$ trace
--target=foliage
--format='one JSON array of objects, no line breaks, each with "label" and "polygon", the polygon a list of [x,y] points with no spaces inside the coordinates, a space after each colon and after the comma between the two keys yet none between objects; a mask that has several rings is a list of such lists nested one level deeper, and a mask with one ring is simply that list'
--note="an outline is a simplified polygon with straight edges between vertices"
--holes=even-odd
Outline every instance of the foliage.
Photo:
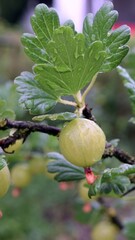
[{"label": "foliage", "polygon": [[[117,18],[117,12],[113,10],[113,6],[111,2],[104,4],[94,17],[90,14],[85,18],[83,26],[83,33],[77,33],[69,22],[62,26],[60,26],[58,15],[54,9],[49,9],[45,4],[39,4],[35,9],[35,13],[30,20],[35,34],[23,34],[22,41],[26,54],[34,61],[33,74],[29,73],[22,73],[14,82],[18,85],[17,89],[21,96],[20,101],[21,105],[25,107],[35,114],[43,114],[54,106],[58,102],[64,103],[61,99],[62,96],[71,95],[76,99],[77,103],[79,103],[79,101],[77,93],[87,85],[100,72],[110,71],[117,66],[128,52],[128,47],[124,45],[129,40],[130,32],[129,27],[125,26],[125,25],[115,30],[111,30],[111,29]],[[81,103],[82,105],[84,100],[82,97]]]},{"label": "foliage", "polygon": [[[128,177],[129,176],[135,172],[135,168],[134,164],[133,166],[127,164],[123,164],[116,168],[109,169],[106,168],[103,172],[99,171],[99,175],[97,179],[93,184],[89,186],[89,195],[90,197],[96,195],[103,195],[111,193],[112,195],[115,194],[119,196],[120,196],[130,188],[130,181]],[[54,173],[56,173],[55,179],[58,181],[69,181],[80,180],[84,178],[85,178],[85,176],[84,171],[82,167],[77,167],[70,163],[60,154],[54,152],[46,154],[48,159],[52,159],[55,161],[50,161],[48,164],[48,168],[49,172]],[[93,170],[94,172],[94,167]]]}]

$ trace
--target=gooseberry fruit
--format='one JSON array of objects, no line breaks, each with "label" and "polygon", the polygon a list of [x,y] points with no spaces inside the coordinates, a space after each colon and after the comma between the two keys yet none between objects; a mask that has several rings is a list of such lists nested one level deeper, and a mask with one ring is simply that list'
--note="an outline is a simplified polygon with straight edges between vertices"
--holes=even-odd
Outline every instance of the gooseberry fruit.
[{"label": "gooseberry fruit", "polygon": [[6,163],[5,162],[5,166],[0,170],[0,197],[4,196],[8,190],[10,185],[10,174],[9,169]]},{"label": "gooseberry fruit", "polygon": [[15,187],[22,188],[26,186],[30,183],[31,179],[31,175],[29,169],[29,165],[26,163],[20,163],[18,164],[17,164],[14,166],[13,167],[11,170],[11,182]]},{"label": "gooseberry fruit", "polygon": [[84,168],[89,167],[101,159],[105,149],[105,145],[106,141],[105,135],[101,128],[93,121],[87,119],[81,118],[76,118],[70,122],[65,126],[63,128],[60,133],[59,140],[59,144],[61,152],[68,161],[77,166],[84,167]]},{"label": "gooseberry fruit", "polygon": [[40,156],[41,157],[35,156],[34,158],[29,161],[29,169],[32,175],[41,174],[45,172],[45,163],[44,159]]},{"label": "gooseberry fruit", "polygon": [[117,226],[116,226],[110,222],[108,221],[103,221],[99,223],[93,228],[91,235],[91,238],[89,239],[96,240],[106,240],[104,239],[109,240],[116,240],[116,237],[118,233],[118,229]]}]

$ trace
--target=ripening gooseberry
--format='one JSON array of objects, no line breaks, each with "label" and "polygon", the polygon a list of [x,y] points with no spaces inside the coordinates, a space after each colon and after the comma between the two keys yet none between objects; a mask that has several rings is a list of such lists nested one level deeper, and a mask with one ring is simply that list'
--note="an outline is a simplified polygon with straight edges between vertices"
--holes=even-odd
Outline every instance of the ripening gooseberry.
[{"label": "ripening gooseberry", "polygon": [[7,165],[7,163],[0,171],[0,197],[4,196],[8,190],[10,185],[10,174],[9,169]]},{"label": "ripening gooseberry", "polygon": [[105,221],[105,220],[101,222],[96,225],[92,230],[91,237],[90,239],[93,240],[106,240],[104,239],[109,240],[116,240],[116,239],[118,232],[118,227],[110,222],[109,221]]},{"label": "ripening gooseberry", "polygon": [[29,169],[29,165],[26,163],[20,163],[18,164],[17,164],[14,166],[13,167],[11,170],[11,182],[13,185],[14,186],[20,188],[22,188],[26,186],[30,183],[31,179],[31,177],[32,177],[30,172]]},{"label": "ripening gooseberry", "polygon": [[78,166],[85,167],[83,168],[89,167],[101,159],[105,149],[105,145],[106,141],[105,135],[101,128],[93,121],[87,119],[81,118],[76,118],[70,122],[65,126],[63,128],[60,133],[59,140],[59,144],[61,152],[68,161],[77,166]]}]

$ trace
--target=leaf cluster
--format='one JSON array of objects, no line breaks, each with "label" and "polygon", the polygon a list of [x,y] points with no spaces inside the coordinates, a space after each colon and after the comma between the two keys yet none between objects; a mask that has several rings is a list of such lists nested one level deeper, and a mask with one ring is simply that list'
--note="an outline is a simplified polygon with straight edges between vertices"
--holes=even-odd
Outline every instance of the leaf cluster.
[{"label": "leaf cluster", "polygon": [[[134,174],[135,172],[135,165],[123,164],[119,166],[120,167],[110,169],[106,169],[100,173],[95,182],[91,185],[89,185],[89,197],[97,195],[108,196],[106,195],[113,196],[120,196],[124,193],[129,189],[130,185],[129,175]],[[55,180],[60,181],[72,181],[84,179],[85,177],[84,169],[82,167],[78,167],[68,162],[61,154],[55,152],[51,152],[46,155],[46,158],[54,161],[49,161],[48,164],[48,171],[52,173],[56,173]]]},{"label": "leaf cluster", "polygon": [[82,33],[76,33],[74,24],[71,20],[66,22],[62,27],[60,24],[58,13],[53,9],[48,7],[44,4],[40,4],[35,8],[35,12],[31,19],[31,23],[34,33],[35,34],[24,34],[21,39],[26,53],[34,63],[33,69],[33,73],[23,72],[20,76],[16,78],[15,82],[18,86],[17,89],[20,94],[20,104],[24,107],[30,110],[31,113],[38,114],[38,113],[43,114],[54,106],[58,102],[62,102],[60,97],[71,95],[76,99],[77,93],[89,84],[95,76],[100,72],[105,72],[110,71],[117,66],[128,52],[128,48],[125,44],[129,40],[130,32],[129,27],[124,25],[114,30],[111,29],[117,19],[118,15],[117,11],[113,10],[113,4],[110,2],[106,2],[94,17],[93,14],[88,14],[84,20]]}]

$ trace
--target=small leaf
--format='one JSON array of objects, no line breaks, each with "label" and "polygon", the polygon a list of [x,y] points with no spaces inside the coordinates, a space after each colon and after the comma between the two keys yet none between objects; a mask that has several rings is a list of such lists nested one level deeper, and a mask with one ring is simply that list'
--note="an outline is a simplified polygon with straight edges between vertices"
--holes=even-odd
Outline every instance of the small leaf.
[{"label": "small leaf", "polygon": [[111,139],[113,140],[109,141],[109,144],[114,145],[112,146],[117,147],[120,140],[121,139]]},{"label": "small leaf", "polygon": [[9,109],[8,110],[7,103],[5,100],[1,99],[0,100],[0,121],[4,120],[5,118],[9,118],[14,120],[15,118],[15,112],[13,110]]},{"label": "small leaf", "polygon": [[80,180],[84,178],[85,178],[85,176],[83,168],[79,167],[76,166],[67,161],[61,154],[57,154],[53,153],[52,155],[48,155],[47,153],[47,159],[52,159],[55,161],[50,161],[48,164],[48,171],[52,173],[56,173],[55,179],[58,181],[67,181]]},{"label": "small leaf", "polygon": [[131,174],[135,173],[135,165],[123,164],[121,166],[117,168],[107,169],[104,171],[104,174],[110,176],[124,175],[127,176]]},{"label": "small leaf", "polygon": [[54,96],[51,96],[43,91],[42,88],[38,82],[34,79],[34,75],[31,73],[27,72],[23,72],[22,74],[15,79],[15,83],[17,86],[17,90],[20,94],[21,96],[19,102],[22,107],[25,108],[34,114],[40,114],[44,113],[49,110],[53,107],[55,106],[57,100],[52,97]]},{"label": "small leaf", "polygon": [[[132,79],[126,69],[120,66],[118,67],[117,68],[118,72],[121,77],[122,77],[124,81],[124,85],[128,90],[129,95],[132,108],[134,116],[135,114],[135,80]],[[134,119],[133,117],[133,121],[134,123]]]},{"label": "small leaf", "polygon": [[[110,197],[115,195],[115,198],[117,195],[120,196],[125,192],[127,191],[130,185],[130,181],[128,177],[125,175],[132,174],[134,170],[135,172],[135,168],[132,168],[132,171],[130,167],[128,169],[128,166],[122,166],[125,165],[129,165],[127,164],[123,164],[123,165],[118,168],[110,169],[106,169],[102,174],[94,183],[95,184],[90,185],[89,190],[89,196],[101,195],[106,196],[108,195]],[[131,166],[130,164],[129,166]]]},{"label": "small leaf", "polygon": [[71,120],[77,117],[78,116],[74,113],[68,112],[62,112],[64,113],[53,114],[49,114],[36,116],[32,118],[34,121],[42,121],[46,119],[49,119],[53,121],[60,120],[66,121]]}]

